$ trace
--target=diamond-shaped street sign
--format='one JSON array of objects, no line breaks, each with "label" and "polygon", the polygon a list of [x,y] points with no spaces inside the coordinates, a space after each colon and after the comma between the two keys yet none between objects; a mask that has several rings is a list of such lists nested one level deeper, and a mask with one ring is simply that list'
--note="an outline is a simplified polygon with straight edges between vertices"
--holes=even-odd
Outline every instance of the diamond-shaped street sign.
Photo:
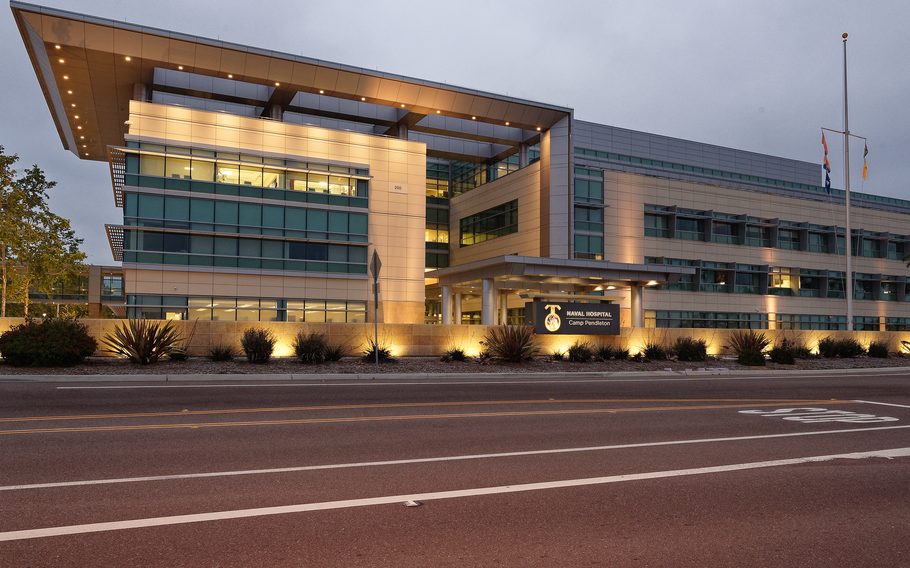
[{"label": "diamond-shaped street sign", "polygon": [[370,262],[369,268],[370,272],[373,277],[374,281],[378,281],[380,271],[382,264],[378,253],[375,249]]}]

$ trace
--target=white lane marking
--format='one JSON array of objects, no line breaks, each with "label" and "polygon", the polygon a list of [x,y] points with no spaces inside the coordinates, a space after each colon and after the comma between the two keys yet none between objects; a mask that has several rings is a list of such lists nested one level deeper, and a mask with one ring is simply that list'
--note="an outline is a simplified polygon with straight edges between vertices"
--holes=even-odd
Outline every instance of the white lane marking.
[{"label": "white lane marking", "polygon": [[910,406],[890,403],[878,402],[858,400],[852,401],[865,404],[872,404],[876,405],[889,406],[901,408],[906,408],[910,409]]},{"label": "white lane marking", "polygon": [[835,422],[850,423],[871,423],[894,422],[899,420],[893,417],[879,416],[842,410],[830,410],[823,408],[803,407],[801,408],[784,408],[773,410],[762,409],[756,410],[743,410],[738,413],[765,417],[778,418],[785,420],[806,423]]},{"label": "white lane marking", "polygon": [[425,501],[563,488],[578,487],[622,482],[718,473],[828,461],[838,459],[898,458],[910,456],[910,448],[896,448],[896,449],[828,455],[677,470],[523,484],[370,498],[237,510],[87,524],[12,531],[0,533],[0,541],[9,541],[140,528],[265,516],[399,503],[407,501]]},{"label": "white lane marking", "polygon": [[93,480],[88,480],[8,486],[0,486],[0,491],[9,491],[142,482],[237,476],[284,473],[325,470],[441,462],[570,453],[627,449],[679,445],[766,439],[864,432],[910,428],[910,425],[902,425],[838,430],[718,438],[698,439],[615,445],[482,454],[353,463],[320,465],[265,469],[214,472]]}]

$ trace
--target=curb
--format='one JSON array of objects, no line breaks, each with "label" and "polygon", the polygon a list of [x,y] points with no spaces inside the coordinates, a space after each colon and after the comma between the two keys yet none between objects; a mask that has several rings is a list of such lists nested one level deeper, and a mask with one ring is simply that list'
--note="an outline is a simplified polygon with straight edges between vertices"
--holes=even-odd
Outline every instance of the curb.
[{"label": "curb", "polygon": [[165,374],[142,375],[138,374],[116,375],[10,375],[0,378],[0,383],[50,383],[123,382],[127,383],[144,382],[172,382],[176,383],[201,382],[215,382],[262,381],[305,383],[311,382],[392,380],[397,381],[481,380],[554,379],[603,379],[636,377],[640,379],[674,377],[705,377],[720,376],[750,378],[773,376],[799,376],[803,377],[826,376],[833,374],[844,375],[885,374],[910,374],[910,367],[879,367],[869,368],[810,370],[732,370],[721,368],[707,368],[703,370],[612,372],[532,373],[400,373],[318,374]]}]

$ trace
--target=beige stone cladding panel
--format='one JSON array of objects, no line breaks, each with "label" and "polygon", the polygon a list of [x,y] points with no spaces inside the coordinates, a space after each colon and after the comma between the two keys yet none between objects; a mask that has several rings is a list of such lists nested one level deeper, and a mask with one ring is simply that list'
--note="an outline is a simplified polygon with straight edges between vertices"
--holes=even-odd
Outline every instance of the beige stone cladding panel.
[{"label": "beige stone cladding panel", "polygon": [[[540,257],[540,238],[541,212],[539,199],[540,189],[540,167],[538,162],[511,174],[451,199],[450,204],[450,265],[456,265],[497,256],[512,254]],[[518,198],[518,232],[465,247],[459,247],[460,219],[503,204]]]}]

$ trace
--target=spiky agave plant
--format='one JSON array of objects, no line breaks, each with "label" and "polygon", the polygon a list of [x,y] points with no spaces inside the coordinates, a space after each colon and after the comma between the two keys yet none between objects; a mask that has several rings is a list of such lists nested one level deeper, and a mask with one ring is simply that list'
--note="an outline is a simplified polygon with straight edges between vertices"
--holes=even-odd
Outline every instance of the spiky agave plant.
[{"label": "spiky agave plant", "polygon": [[182,338],[174,326],[172,321],[160,322],[141,319],[131,319],[116,327],[113,333],[109,334],[104,338],[103,343],[118,355],[127,357],[131,362],[145,365],[157,362],[162,357],[177,349]]},{"label": "spiky agave plant", "polygon": [[539,353],[540,349],[535,340],[534,326],[512,326],[504,325],[497,327],[491,328],[486,335],[482,343],[493,359],[519,363],[526,360],[530,360]]}]

